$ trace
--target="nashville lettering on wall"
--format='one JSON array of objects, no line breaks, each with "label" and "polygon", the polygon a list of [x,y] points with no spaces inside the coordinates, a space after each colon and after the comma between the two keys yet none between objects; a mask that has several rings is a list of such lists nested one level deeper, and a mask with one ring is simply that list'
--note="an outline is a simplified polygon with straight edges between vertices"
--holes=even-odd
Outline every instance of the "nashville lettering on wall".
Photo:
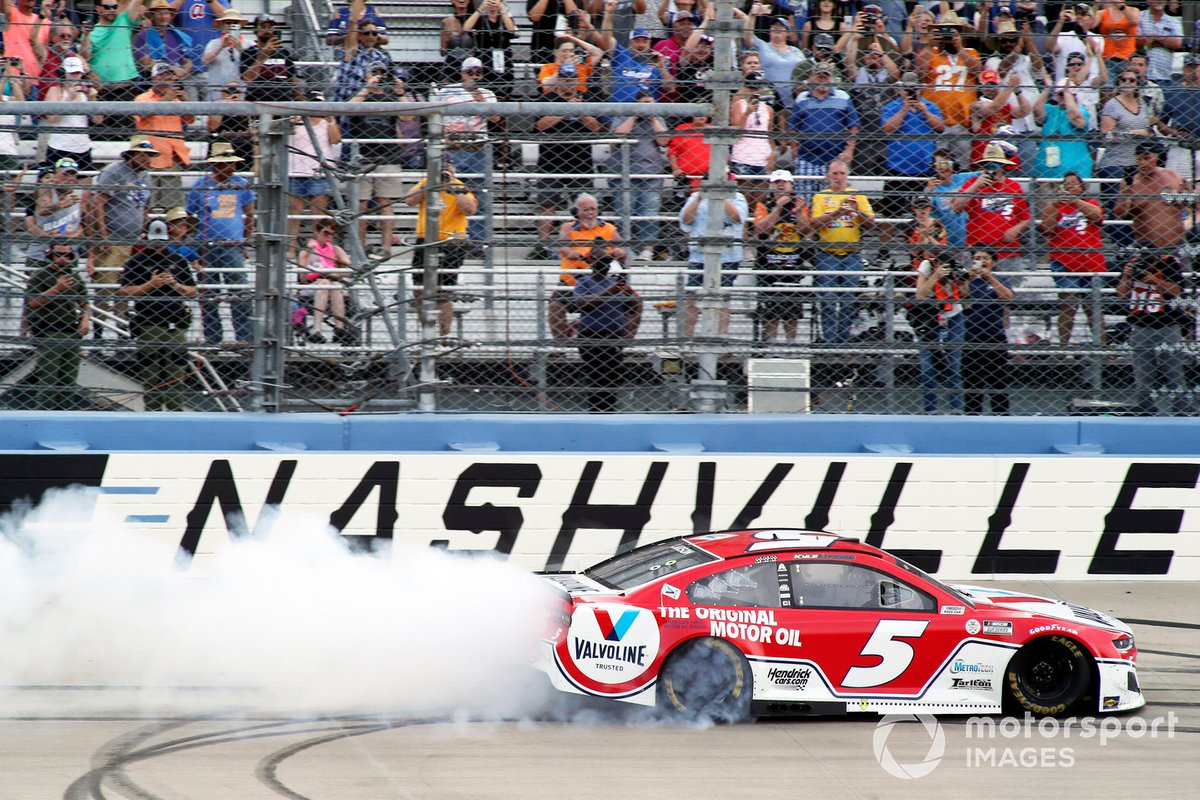
[{"label": "nashville lettering on wall", "polygon": [[353,550],[374,551],[421,545],[496,554],[532,569],[574,569],[649,542],[694,532],[757,527],[817,528],[864,539],[942,578],[1045,576],[1084,579],[1158,576],[1200,580],[1200,460],[1105,458],[894,457],[874,456],[780,458],[776,456],[537,455],[528,457],[425,454],[394,456],[383,454],[112,454],[104,455],[0,455],[0,503],[38,502],[48,490],[75,485],[92,487],[95,513],[151,535],[182,568],[192,569],[229,541],[246,535],[282,535],[301,520],[327,523]]}]

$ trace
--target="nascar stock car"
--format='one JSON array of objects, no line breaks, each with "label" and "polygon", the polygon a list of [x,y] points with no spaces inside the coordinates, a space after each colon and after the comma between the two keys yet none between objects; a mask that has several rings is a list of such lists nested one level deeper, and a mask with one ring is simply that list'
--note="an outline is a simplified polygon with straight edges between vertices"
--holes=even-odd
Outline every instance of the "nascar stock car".
[{"label": "nascar stock car", "polygon": [[886,552],[854,539],[817,531],[769,529],[684,536],[639,547],[578,573],[544,573],[562,603],[544,636],[538,665],[558,690],[662,708],[674,712],[732,720],[767,714],[889,713],[984,714],[1020,709],[1038,715],[1061,714],[1092,701],[1099,712],[1125,711],[1145,705],[1136,676],[1136,650],[1131,628],[1114,618],[1071,603],[997,589],[946,585]]}]

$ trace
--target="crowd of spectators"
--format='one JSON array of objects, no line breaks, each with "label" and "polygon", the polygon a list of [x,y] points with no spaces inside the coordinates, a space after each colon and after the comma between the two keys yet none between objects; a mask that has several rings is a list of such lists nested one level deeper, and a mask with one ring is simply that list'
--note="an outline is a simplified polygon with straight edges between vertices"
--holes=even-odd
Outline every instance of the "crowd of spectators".
[{"label": "crowd of spectators", "polygon": [[[221,0],[101,0],[90,19],[53,3],[39,10],[31,0],[0,0],[5,15],[3,99],[180,101],[208,100],[488,103],[521,95],[544,103],[639,102],[648,110],[634,117],[532,113],[527,129],[539,140],[531,198],[537,236],[526,258],[592,268],[571,239],[614,213],[635,216],[625,261],[682,260],[691,265],[688,284],[698,287],[709,213],[718,213],[730,243],[722,257],[728,284],[743,261],[777,274],[759,279],[762,338],[793,337],[802,309],[789,290],[811,274],[821,344],[851,343],[861,319],[860,274],[880,247],[900,250],[918,300],[934,299],[937,342],[994,341],[1006,314],[971,325],[972,308],[999,305],[1041,269],[1060,292],[1056,336],[1069,345],[1093,274],[1122,271],[1117,246],[1177,256],[1193,227],[1194,189],[1200,188],[1200,56],[1174,2],[883,1],[745,2],[732,11],[741,26],[736,42],[714,39],[716,7],[700,0],[527,0],[523,30],[503,0],[450,0],[438,42],[444,69],[415,81],[390,48],[384,16],[362,0],[341,6],[323,36],[335,64],[329,87],[307,87],[271,16],[248,19]],[[118,283],[130,241],[145,236],[149,207],[186,209],[193,237],[220,242],[198,261],[200,283],[244,280],[245,245],[253,225],[254,196],[246,177],[259,153],[250,119],[137,113],[126,120],[65,113],[39,118],[39,179],[24,225],[33,236],[74,235],[101,241],[77,252],[103,309],[124,318]],[[342,137],[356,141],[367,174],[359,183],[360,212],[380,216],[378,256],[389,257],[397,240],[393,217],[402,203],[423,209],[424,192],[393,176],[423,166],[422,121],[418,116],[295,117],[290,178],[292,256],[323,264],[331,258],[314,225],[303,231],[299,217],[326,214],[334,189],[327,169]],[[493,189],[481,177],[501,159],[510,121],[475,112],[445,117],[446,157],[456,188],[446,197],[468,208],[454,240],[489,242]],[[670,118],[654,111],[655,102],[710,100],[714,56],[728,46],[739,68],[730,109],[737,192],[717,210],[697,191],[710,161],[709,117]],[[977,375],[996,367],[939,357],[921,368],[928,385],[951,386],[951,410],[978,410]],[[71,175],[95,171],[94,134],[126,122],[143,137],[73,199],[59,185]],[[0,127],[0,168],[19,168],[19,131]],[[632,175],[625,191],[592,197],[597,171]],[[530,46],[531,87],[519,86],[515,44]],[[248,309],[233,301],[234,340],[250,339]],[[1126,281],[1125,295],[1167,293],[1164,281]],[[594,141],[608,136],[629,140],[597,164]],[[205,342],[222,342],[219,313],[203,314]],[[212,138],[202,164],[191,164],[195,130]],[[314,342],[326,309],[343,318],[332,292],[323,290]],[[155,173],[208,169],[195,183]],[[987,386],[993,411],[1007,407],[1000,387]],[[1092,341],[1104,342],[1104,321],[1088,317]],[[32,264],[43,264],[45,242],[26,253]],[[685,330],[694,333],[695,303],[688,301]]]}]

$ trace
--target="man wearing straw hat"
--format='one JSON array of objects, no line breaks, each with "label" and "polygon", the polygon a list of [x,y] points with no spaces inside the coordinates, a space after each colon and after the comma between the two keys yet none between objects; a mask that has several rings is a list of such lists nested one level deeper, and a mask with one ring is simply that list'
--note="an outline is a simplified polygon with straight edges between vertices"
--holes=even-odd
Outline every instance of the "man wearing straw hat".
[{"label": "man wearing straw hat", "polygon": [[243,161],[228,142],[213,142],[207,160],[211,172],[198,179],[187,195],[186,211],[198,218],[197,237],[202,243],[201,308],[205,343],[211,346],[221,346],[224,335],[216,284],[225,284],[230,298],[230,309],[234,335],[238,344],[248,344],[252,341],[251,305],[245,294],[245,249],[254,230],[255,196],[246,178],[235,175],[235,170]]}]

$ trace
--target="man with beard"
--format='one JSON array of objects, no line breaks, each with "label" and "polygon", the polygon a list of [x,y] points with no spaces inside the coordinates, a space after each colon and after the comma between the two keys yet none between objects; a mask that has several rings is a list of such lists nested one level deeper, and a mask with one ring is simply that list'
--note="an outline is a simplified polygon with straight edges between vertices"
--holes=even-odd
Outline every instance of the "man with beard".
[{"label": "man with beard", "polygon": [[[120,295],[135,298],[130,325],[132,336],[138,343],[138,356],[144,393],[144,406],[147,411],[181,411],[183,407],[182,380],[190,371],[187,363],[186,334],[191,321],[191,312],[184,300],[196,298],[197,290],[191,268],[186,258],[168,246],[171,235],[166,222],[155,220],[148,227],[145,247],[132,257],[122,272]],[[178,241],[188,234],[187,214],[172,223]]]},{"label": "man with beard", "polygon": [[56,242],[48,249],[46,263],[30,277],[26,298],[26,317],[31,335],[35,338],[37,397],[37,407],[46,410],[66,410],[72,408],[73,388],[77,382],[81,355],[81,340],[89,330],[88,296],[86,286],[76,269],[78,255],[70,242]]},{"label": "man with beard", "polygon": [[284,47],[278,33],[276,20],[269,15],[264,14],[256,17],[254,21],[255,44],[247,48],[242,55],[242,79],[246,85],[246,99],[250,102],[286,102],[294,99],[301,86],[290,51]]},{"label": "man with beard", "polygon": [[105,101],[130,101],[137,93],[137,84],[140,78],[133,52],[133,36],[145,8],[145,0],[130,0],[122,11],[117,0],[100,0],[96,7],[98,14],[98,20],[93,28],[85,31],[81,53],[101,82],[97,100]]},{"label": "man with beard", "polygon": [[1187,202],[1187,196],[1179,196],[1184,186],[1183,181],[1177,173],[1161,165],[1164,160],[1163,148],[1157,141],[1143,141],[1135,147],[1135,173],[1123,180],[1114,209],[1114,217],[1132,220],[1132,233],[1135,244],[1162,252],[1173,253],[1183,241],[1185,234],[1184,221],[1180,213],[1180,205]]},{"label": "man with beard", "polygon": [[958,163],[968,163],[970,152],[970,132],[969,128],[971,105],[977,98],[976,88],[983,65],[976,50],[964,47],[962,39],[963,22],[955,13],[949,12],[940,17],[935,24],[934,45],[921,51],[915,59],[915,69],[920,83],[929,87],[923,93],[924,98],[938,106],[941,111],[945,126],[942,145],[950,149]]},{"label": "man with beard", "polygon": [[611,34],[611,17],[617,6],[616,0],[605,0],[605,15],[598,33],[597,43],[608,53],[612,67],[611,102],[635,102],[639,91],[648,91],[659,97],[664,86],[672,85],[673,78],[664,55],[652,50],[650,32],[644,28],[635,28],[631,33],[628,47],[619,44]]},{"label": "man with beard", "polygon": [[1023,268],[1022,250],[1022,237],[1032,222],[1030,209],[1020,184],[1005,174],[1005,167],[1013,165],[999,145],[989,143],[976,163],[982,173],[964,185],[962,193],[950,200],[953,211],[967,213],[966,241],[968,246],[975,248],[994,248],[995,269],[1003,273],[1018,271]]}]

